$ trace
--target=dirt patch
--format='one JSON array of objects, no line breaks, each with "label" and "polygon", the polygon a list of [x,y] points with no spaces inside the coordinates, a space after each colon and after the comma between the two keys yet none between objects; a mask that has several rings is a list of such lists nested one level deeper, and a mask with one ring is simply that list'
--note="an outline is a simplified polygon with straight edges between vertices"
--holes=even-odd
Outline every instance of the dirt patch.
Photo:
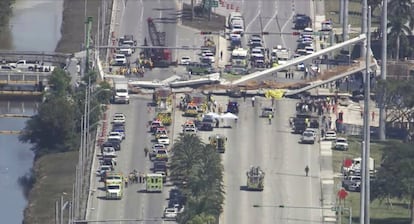
[{"label": "dirt patch", "polygon": [[29,203],[24,212],[24,223],[29,224],[33,223],[54,224],[54,213],[55,201],[64,195],[64,201],[72,200],[72,186],[75,181],[75,168],[78,161],[78,152],[67,152],[65,153],[61,153],[46,155],[36,160],[33,168],[36,178],[36,182],[29,194]]},{"label": "dirt patch", "polygon": [[217,32],[225,29],[225,21],[226,17],[224,16],[213,13],[211,13],[211,18],[209,21],[208,17],[208,13],[204,12],[202,12],[199,10],[194,10],[196,11],[195,16],[193,21],[191,18],[191,5],[183,3],[182,20],[182,25],[190,27],[196,29],[204,31],[208,31]]},{"label": "dirt patch", "polygon": [[[71,53],[77,52],[81,50],[85,39],[84,35],[85,31],[85,0],[65,0],[61,30],[62,37],[59,41],[55,50],[56,52]],[[105,1],[99,0],[87,0],[87,11],[86,15],[93,18],[92,27],[92,39],[95,39],[95,34],[97,33],[98,23],[98,16],[99,8],[104,8],[103,4],[107,4],[108,11],[106,21],[106,29],[110,28],[109,27],[110,13],[110,9],[112,5],[112,0]],[[105,39],[103,40],[107,39],[107,33]]]}]

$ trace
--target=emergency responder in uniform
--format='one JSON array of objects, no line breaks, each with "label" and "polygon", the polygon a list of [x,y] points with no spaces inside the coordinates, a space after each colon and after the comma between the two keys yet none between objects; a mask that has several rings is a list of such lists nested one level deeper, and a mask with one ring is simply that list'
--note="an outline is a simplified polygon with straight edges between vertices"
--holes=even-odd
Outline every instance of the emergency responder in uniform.
[{"label": "emergency responder in uniform", "polygon": [[272,121],[272,116],[273,118],[272,114],[269,114],[268,116],[269,122],[270,125]]}]

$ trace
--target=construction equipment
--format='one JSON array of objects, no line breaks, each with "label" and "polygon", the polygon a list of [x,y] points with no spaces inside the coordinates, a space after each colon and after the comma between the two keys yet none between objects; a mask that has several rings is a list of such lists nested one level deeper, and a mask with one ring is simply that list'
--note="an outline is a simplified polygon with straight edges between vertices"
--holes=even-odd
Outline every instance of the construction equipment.
[{"label": "construction equipment", "polygon": [[[143,56],[146,60],[150,60],[151,63],[153,67],[167,67],[172,64],[171,63],[171,52],[169,49],[159,48],[151,48],[147,49],[144,49],[142,57]],[[149,35],[151,42],[152,46],[160,47],[165,46],[165,32],[159,32],[152,18],[147,19]],[[149,46],[145,38],[144,42],[144,46]]]},{"label": "construction equipment", "polygon": [[204,45],[201,48],[202,53],[203,51],[208,50],[214,54],[215,56],[216,52],[216,45],[213,39],[213,37],[205,37],[204,41]]},{"label": "construction equipment", "polygon": [[263,170],[258,166],[254,167],[255,166],[251,166],[249,170],[249,171],[246,172],[247,178],[247,190],[262,191],[263,191],[264,187],[264,178],[265,174]]},{"label": "construction equipment", "polygon": [[219,134],[215,134],[217,135],[211,135],[209,138],[210,144],[214,146],[214,147],[218,152],[223,153],[225,152],[225,146],[227,139],[227,137],[223,135]]}]

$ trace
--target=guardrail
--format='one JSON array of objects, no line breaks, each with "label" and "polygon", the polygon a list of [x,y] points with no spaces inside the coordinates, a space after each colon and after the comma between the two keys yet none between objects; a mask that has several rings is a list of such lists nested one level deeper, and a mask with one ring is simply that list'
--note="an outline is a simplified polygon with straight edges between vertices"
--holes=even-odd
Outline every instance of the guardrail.
[{"label": "guardrail", "polygon": [[49,72],[29,72],[25,73],[17,72],[0,72],[0,84],[33,84],[33,85],[37,84],[41,81],[47,81],[47,80],[51,73]]},{"label": "guardrail", "polygon": [[71,54],[54,52],[31,51],[16,51],[4,50],[0,50],[0,61],[15,62],[19,60],[37,61],[44,62],[48,62],[56,64],[67,64],[67,60],[71,57]]}]

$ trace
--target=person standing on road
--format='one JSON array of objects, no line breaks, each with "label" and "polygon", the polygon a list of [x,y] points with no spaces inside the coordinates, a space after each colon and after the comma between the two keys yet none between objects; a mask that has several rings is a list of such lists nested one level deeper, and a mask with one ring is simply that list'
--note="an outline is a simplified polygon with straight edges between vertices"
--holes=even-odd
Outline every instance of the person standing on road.
[{"label": "person standing on road", "polygon": [[309,167],[307,165],[305,168],[305,173],[307,177],[309,173]]},{"label": "person standing on road", "polygon": [[145,157],[149,156],[148,155],[148,151],[149,151],[147,147],[144,148]]},{"label": "person standing on road", "polygon": [[269,122],[269,126],[272,122],[272,116],[273,118],[272,114],[269,114],[268,116]]},{"label": "person standing on road", "polygon": [[255,105],[255,97],[254,95],[251,99],[252,103],[252,107],[256,106]]},{"label": "person standing on road", "polygon": [[223,51],[220,51],[220,60],[222,60],[223,56]]}]

